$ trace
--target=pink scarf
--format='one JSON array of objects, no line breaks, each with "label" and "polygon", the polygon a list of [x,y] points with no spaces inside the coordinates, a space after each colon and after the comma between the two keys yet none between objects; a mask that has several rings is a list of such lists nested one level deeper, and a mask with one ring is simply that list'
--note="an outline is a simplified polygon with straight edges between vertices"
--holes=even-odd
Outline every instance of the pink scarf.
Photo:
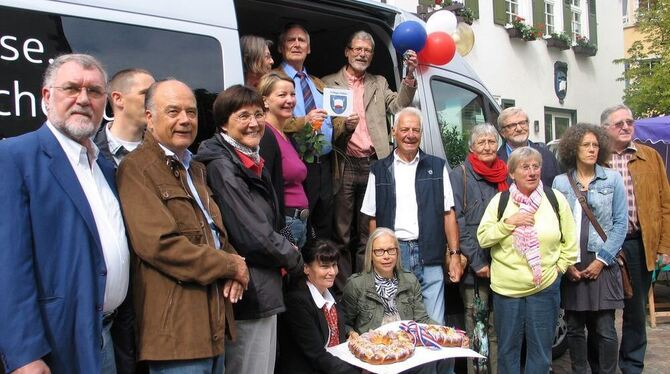
[{"label": "pink scarf", "polygon": [[[534,283],[538,288],[542,280],[541,257],[539,247],[539,241],[537,232],[534,226],[518,226],[513,230],[514,242],[514,247],[521,256],[525,258],[532,271]],[[534,214],[537,210],[542,199],[542,194],[539,192],[544,189],[541,181],[537,188],[528,197],[518,190],[516,184],[512,184],[509,189],[511,198],[519,205],[519,210],[523,212]]]}]

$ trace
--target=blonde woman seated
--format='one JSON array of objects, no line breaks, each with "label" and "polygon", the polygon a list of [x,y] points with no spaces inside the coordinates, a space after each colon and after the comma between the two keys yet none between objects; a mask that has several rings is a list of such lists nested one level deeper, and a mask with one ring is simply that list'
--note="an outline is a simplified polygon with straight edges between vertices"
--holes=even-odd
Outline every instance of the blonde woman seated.
[{"label": "blonde woman seated", "polygon": [[399,244],[394,232],[387,228],[377,228],[370,236],[366,246],[364,267],[364,271],[351,275],[344,289],[343,305],[347,335],[353,330],[360,334],[379,327],[387,323],[403,320],[413,320],[420,323],[434,324],[426,312],[420,285],[417,279],[411,272],[403,270],[400,264]]}]

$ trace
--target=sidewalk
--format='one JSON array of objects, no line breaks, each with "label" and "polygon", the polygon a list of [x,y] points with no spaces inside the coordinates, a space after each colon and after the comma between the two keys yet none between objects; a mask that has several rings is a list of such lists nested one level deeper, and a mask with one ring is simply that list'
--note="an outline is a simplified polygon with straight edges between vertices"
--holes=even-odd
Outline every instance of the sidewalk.
[{"label": "sidewalk", "polygon": [[[644,372],[646,374],[665,374],[670,373],[670,318],[662,318],[657,320],[657,327],[652,329],[647,323],[647,347]],[[553,371],[557,374],[565,374],[570,373],[570,361],[569,350],[563,356],[553,362]],[[659,283],[655,287],[655,299],[657,303],[662,302],[670,302],[670,287]],[[621,337],[621,311],[617,312],[616,324],[619,340]]]}]

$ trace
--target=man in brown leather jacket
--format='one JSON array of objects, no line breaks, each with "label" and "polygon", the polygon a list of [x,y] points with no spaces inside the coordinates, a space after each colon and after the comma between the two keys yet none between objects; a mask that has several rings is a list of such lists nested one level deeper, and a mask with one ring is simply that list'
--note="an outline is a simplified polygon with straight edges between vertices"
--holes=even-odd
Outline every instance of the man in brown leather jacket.
[{"label": "man in brown leather jacket", "polygon": [[646,303],[652,275],[657,261],[666,264],[670,263],[670,189],[664,164],[659,154],[652,148],[632,141],[635,126],[631,110],[626,105],[617,105],[604,110],[601,116],[601,123],[605,128],[609,136],[613,150],[610,162],[610,166],[622,174],[627,191],[628,215],[628,232],[622,248],[627,260],[633,288],[633,298],[625,300],[623,315],[622,337],[619,354],[619,367],[623,373],[642,373],[644,366],[644,359],[646,348]]},{"label": "man in brown leather jacket", "polygon": [[249,279],[246,264],[230,245],[217,207],[206,184],[205,167],[201,164],[192,160],[188,148],[193,142],[197,133],[197,108],[195,96],[187,85],[177,80],[165,80],[152,84],[146,94],[147,130],[143,144],[125,158],[118,171],[117,180],[128,233],[135,253],[131,269],[139,338],[139,360],[148,360],[149,370],[196,370],[205,373],[219,372],[223,366],[224,334],[235,335],[231,303],[240,299]]}]

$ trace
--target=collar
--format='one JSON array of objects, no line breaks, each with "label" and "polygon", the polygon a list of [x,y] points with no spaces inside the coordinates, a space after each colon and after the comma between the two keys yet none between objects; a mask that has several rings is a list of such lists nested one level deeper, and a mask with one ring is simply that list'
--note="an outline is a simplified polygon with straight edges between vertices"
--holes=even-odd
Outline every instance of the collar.
[{"label": "collar", "polygon": [[406,161],[399,157],[397,153],[397,147],[393,152],[394,163],[396,162],[401,163],[407,165],[413,165],[417,163],[418,163],[420,156],[420,152],[419,150],[414,158],[414,159],[409,162]]},{"label": "collar", "polygon": [[111,126],[113,125],[113,121],[105,125],[105,131],[109,146],[110,152],[112,155],[116,155],[119,149],[124,146],[119,142],[119,139],[115,136],[114,136],[110,130]]},{"label": "collar", "polygon": [[635,145],[635,143],[631,141],[624,150],[620,152],[614,151],[613,152],[619,155],[626,153],[636,153],[638,149],[637,148]]},{"label": "collar", "polygon": [[327,289],[323,295],[322,295],[316,287],[311,282],[307,281],[306,282],[309,290],[313,300],[316,305],[319,309],[322,309],[324,305],[327,305],[327,309],[330,309],[336,303],[334,298],[330,292]]},{"label": "collar", "polygon": [[178,155],[169,149],[164,146],[160,143],[157,143],[164,152],[167,157],[173,157],[179,160],[187,171],[190,167],[190,163],[192,159],[192,154],[190,150],[186,149],[183,154],[183,158],[178,157]]},{"label": "collar", "polygon": [[47,126],[56,138],[71,164],[75,165],[78,164],[85,165],[90,168],[92,164],[96,161],[99,153],[99,150],[95,143],[89,139],[89,147],[84,146],[72,139],[68,137],[55,127],[48,119],[46,122]]},{"label": "collar", "polygon": [[357,83],[363,84],[365,80],[367,73],[364,73],[361,77],[357,77],[351,74],[346,70],[348,65],[343,68],[343,74],[349,85],[349,86],[353,86]]},{"label": "collar", "polygon": [[[293,79],[295,79],[298,72],[297,70],[292,67],[292,66],[285,62],[283,62],[281,66],[284,71],[287,75]],[[302,73],[303,73],[309,78],[310,78],[309,74],[307,72],[305,67],[303,65]]]}]

